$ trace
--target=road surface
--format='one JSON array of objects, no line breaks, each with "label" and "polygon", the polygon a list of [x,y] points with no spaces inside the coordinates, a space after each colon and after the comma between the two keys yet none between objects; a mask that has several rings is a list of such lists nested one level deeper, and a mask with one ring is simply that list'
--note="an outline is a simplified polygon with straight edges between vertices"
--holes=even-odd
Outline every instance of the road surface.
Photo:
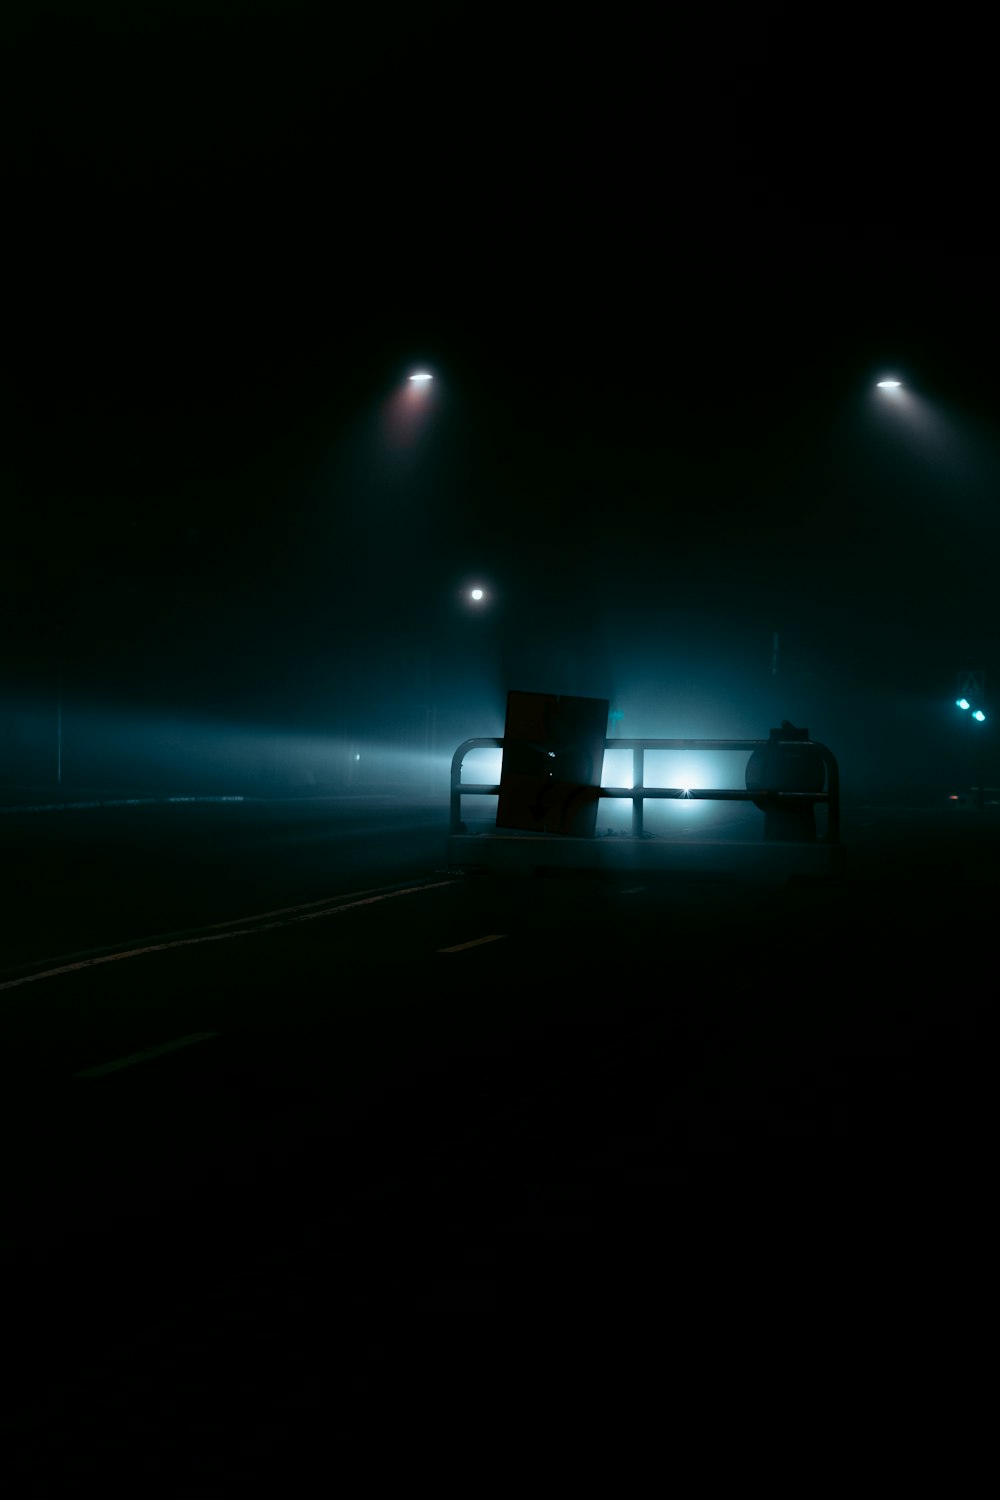
[{"label": "road surface", "polygon": [[635,1409],[664,1387],[636,1373],[652,1348],[687,1368],[689,1389],[721,1362],[732,1372],[762,1340],[791,1360],[877,1331],[896,1360],[945,1359],[957,1322],[973,1314],[987,1218],[984,1016],[989,1003],[997,828],[990,818],[925,810],[847,809],[845,880],[760,888],[748,881],[594,877],[496,878],[447,868],[443,808],[307,805],[173,807],[6,817],[3,831],[10,882],[0,987],[5,1157],[3,1253],[18,1312],[8,1338],[8,1449],[25,1475],[98,1474],[123,1463],[209,1487],[353,1445],[371,1431],[374,1468],[399,1461],[398,1443],[443,1442],[439,1420],[491,1427],[515,1388],[534,1414],[569,1400]]}]

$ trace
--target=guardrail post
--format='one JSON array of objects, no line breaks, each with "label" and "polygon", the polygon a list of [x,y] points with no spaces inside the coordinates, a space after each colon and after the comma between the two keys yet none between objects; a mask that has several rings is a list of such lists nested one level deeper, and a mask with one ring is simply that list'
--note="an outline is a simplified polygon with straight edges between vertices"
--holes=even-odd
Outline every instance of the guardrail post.
[{"label": "guardrail post", "polygon": [[[632,790],[642,792],[644,779],[644,749],[636,746],[633,750],[633,767]],[[632,836],[639,837],[643,834],[643,799],[641,795],[632,799]]]}]

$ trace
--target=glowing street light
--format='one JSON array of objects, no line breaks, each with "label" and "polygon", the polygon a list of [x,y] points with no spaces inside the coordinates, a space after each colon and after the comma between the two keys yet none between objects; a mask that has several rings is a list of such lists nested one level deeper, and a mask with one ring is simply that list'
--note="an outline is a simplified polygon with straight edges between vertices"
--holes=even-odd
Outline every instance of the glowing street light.
[{"label": "glowing street light", "polygon": [[424,371],[418,371],[409,376],[410,383],[416,385],[425,385],[432,381],[433,377],[431,373]]},{"label": "glowing street light", "polygon": [[[989,732],[970,729],[972,723],[982,724],[986,723],[987,715],[979,703],[985,700],[985,674],[978,672],[964,672],[959,674],[959,696],[955,701],[956,706],[963,714],[967,714],[970,723],[969,740],[969,792],[974,795],[977,808],[982,809],[985,805],[985,742]],[[974,695],[971,701],[967,694],[970,690]]]},{"label": "glowing street light", "polygon": [[877,382],[877,387],[880,389],[893,390],[901,388],[902,382],[897,379],[891,378],[887,378]]}]

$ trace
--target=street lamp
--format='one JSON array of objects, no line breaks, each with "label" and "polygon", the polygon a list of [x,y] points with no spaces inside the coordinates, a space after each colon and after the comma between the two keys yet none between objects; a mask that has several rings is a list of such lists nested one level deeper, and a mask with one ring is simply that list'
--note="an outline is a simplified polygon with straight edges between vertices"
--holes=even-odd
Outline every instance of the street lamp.
[{"label": "street lamp", "polygon": [[[956,706],[961,712],[969,715],[970,723],[985,724],[987,716],[984,710],[977,701],[967,696],[967,691],[983,693],[985,682],[984,673],[967,672],[960,675],[960,696],[955,700]],[[985,763],[984,742],[982,736],[973,730],[976,740],[975,751],[970,747],[969,783],[971,791],[975,790],[977,807],[982,808],[985,803]],[[972,785],[974,776],[976,785]]]}]

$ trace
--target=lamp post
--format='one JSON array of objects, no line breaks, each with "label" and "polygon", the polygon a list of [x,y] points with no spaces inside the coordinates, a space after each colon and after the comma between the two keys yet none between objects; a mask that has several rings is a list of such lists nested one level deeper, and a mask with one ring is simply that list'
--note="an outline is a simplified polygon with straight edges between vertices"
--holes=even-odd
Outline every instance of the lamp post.
[{"label": "lamp post", "polygon": [[[962,425],[937,399],[929,400],[899,372],[884,371],[873,383],[873,397],[886,419],[886,432],[893,430],[899,439],[900,481],[914,488],[916,504],[909,504],[905,515],[897,514],[903,545],[908,547],[916,566],[930,570],[932,557],[950,544],[948,537],[962,535],[962,525],[971,531],[983,527],[982,483],[997,461],[994,450],[979,449],[974,432],[966,433]],[[955,706],[968,720],[967,767],[967,789],[978,809],[985,805],[987,715],[984,671],[965,670],[957,674]],[[951,517],[957,524],[942,526],[938,487],[946,484]],[[934,485],[935,510],[925,509],[924,486]],[[933,536],[925,530],[933,516]]]},{"label": "lamp post", "polygon": [[957,709],[968,716],[970,732],[975,738],[975,743],[969,746],[969,791],[975,793],[975,806],[981,810],[985,804],[985,740],[982,730],[975,728],[986,723],[987,715],[982,705],[985,697],[985,674],[981,672],[966,671],[959,674],[959,697],[955,700]]},{"label": "lamp post", "polygon": [[490,712],[504,692],[503,645],[504,600],[502,587],[493,575],[474,574],[461,584],[458,593],[458,635],[456,639],[456,667],[459,663],[469,692],[474,693],[474,704],[478,712]]}]

